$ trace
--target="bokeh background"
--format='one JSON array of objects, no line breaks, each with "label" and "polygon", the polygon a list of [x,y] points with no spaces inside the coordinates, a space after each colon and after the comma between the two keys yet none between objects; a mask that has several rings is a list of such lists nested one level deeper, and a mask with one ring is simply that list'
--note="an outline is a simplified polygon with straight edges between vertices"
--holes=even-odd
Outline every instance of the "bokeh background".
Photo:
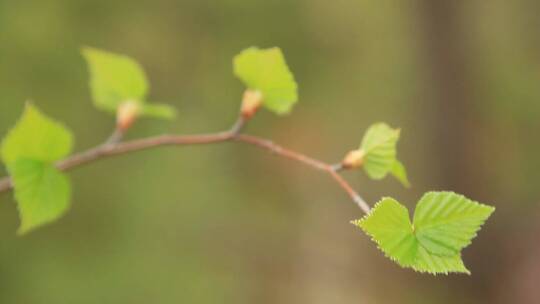
[{"label": "bokeh background", "polygon": [[94,109],[89,96],[87,71],[78,48],[88,45],[130,55],[143,63],[152,84],[152,100],[176,105],[180,114],[174,122],[142,120],[129,132],[130,139],[168,132],[193,133],[227,129],[236,117],[243,88],[232,75],[231,60],[242,48],[281,46],[300,86],[300,101],[291,116],[279,117],[261,111],[246,130],[330,162],[339,160],[346,151],[357,146],[367,126],[380,120],[402,128],[399,156],[408,168],[413,187],[406,190],[390,177],[379,183],[368,180],[362,172],[350,172],[345,175],[372,205],[382,196],[393,196],[413,209],[418,198],[427,190],[453,190],[498,209],[463,256],[473,275],[430,276],[402,269],[381,254],[367,236],[348,222],[363,215],[328,177],[302,165],[276,157],[252,147],[232,144],[150,150],[101,161],[72,171],[74,193],[70,213],[56,223],[20,238],[14,234],[19,223],[15,204],[9,192],[0,196],[0,303],[491,303],[540,303],[539,223],[540,133],[540,2],[536,0],[371,1],[319,0],[124,1],[102,0],[0,0],[0,131],[4,135],[20,115],[25,100],[31,99],[46,113],[67,124],[77,136],[77,151],[96,145],[109,135],[115,119]]}]

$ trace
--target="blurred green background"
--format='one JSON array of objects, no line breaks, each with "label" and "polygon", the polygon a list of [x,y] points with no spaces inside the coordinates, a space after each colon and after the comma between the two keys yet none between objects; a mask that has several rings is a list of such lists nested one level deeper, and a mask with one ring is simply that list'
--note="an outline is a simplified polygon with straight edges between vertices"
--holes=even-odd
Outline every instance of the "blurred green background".
[{"label": "blurred green background", "polygon": [[330,162],[339,160],[346,151],[357,146],[366,127],[380,120],[403,129],[398,152],[409,171],[413,187],[406,190],[390,177],[379,183],[368,180],[361,171],[345,174],[371,205],[382,196],[394,196],[412,209],[423,192],[430,190],[452,190],[498,208],[471,247],[464,250],[464,258],[473,275],[431,276],[402,269],[381,254],[367,236],[348,222],[363,215],[328,177],[298,164],[247,146],[231,144],[176,148],[163,148],[100,161],[72,171],[74,193],[70,213],[56,223],[20,238],[14,234],[19,223],[15,204],[9,193],[0,195],[0,303],[511,303],[540,303],[539,220],[540,141],[540,2],[536,0],[373,1],[273,0],[167,1],[0,0],[0,132],[5,134],[22,112],[24,101],[31,99],[47,114],[67,124],[77,136],[76,150],[88,149],[105,139],[114,127],[114,118],[93,108],[89,95],[87,71],[78,48],[88,45],[130,55],[142,63],[152,83],[152,100],[170,103],[179,108],[179,118],[173,122],[142,120],[128,133],[133,138],[168,132],[183,133],[209,132],[228,128],[236,117],[243,88],[232,74],[231,57],[252,44],[260,47],[281,46],[300,86],[300,102],[289,117],[279,117],[261,111],[246,132],[271,138],[285,145]]}]

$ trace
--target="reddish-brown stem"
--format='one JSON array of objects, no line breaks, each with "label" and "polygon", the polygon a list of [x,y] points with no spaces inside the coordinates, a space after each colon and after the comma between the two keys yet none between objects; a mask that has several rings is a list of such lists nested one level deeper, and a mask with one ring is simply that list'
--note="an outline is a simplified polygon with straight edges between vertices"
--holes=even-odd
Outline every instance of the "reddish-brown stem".
[{"label": "reddish-brown stem", "polygon": [[112,145],[120,142],[121,141],[125,134],[125,130],[124,130],[120,128],[116,127],[114,131],[105,142],[106,145]]},{"label": "reddish-brown stem", "polygon": [[276,144],[270,140],[265,139],[258,137],[250,135],[242,134],[233,137],[232,139],[239,142],[242,142],[260,147],[261,148],[269,150],[272,153],[291,159],[298,161],[319,170],[328,171],[333,169],[329,165],[321,161],[312,158],[297,152],[287,149],[281,146]]},{"label": "reddish-brown stem", "polygon": [[[328,173],[338,184],[365,213],[369,213],[370,207],[338,172],[342,167],[326,163],[278,145],[271,141],[266,139],[250,135],[239,134],[246,121],[240,117],[233,127],[228,131],[216,133],[195,135],[164,135],[117,143],[109,141],[102,145],[97,147],[71,156],[57,163],[58,169],[64,171],[90,163],[94,161],[112,156],[158,147],[169,145],[194,145],[216,143],[230,141],[241,142],[259,147],[277,155],[300,162],[314,168]],[[11,189],[12,185],[9,176],[0,180],[0,193]]]},{"label": "reddish-brown stem", "polygon": [[311,167],[328,173],[347,193],[351,198],[366,214],[370,212],[370,207],[342,176],[337,172],[342,169],[341,166],[329,164],[294,151],[288,149],[276,144],[270,140],[250,135],[240,134],[233,137],[233,140],[250,144],[268,150],[273,153],[305,164]]}]

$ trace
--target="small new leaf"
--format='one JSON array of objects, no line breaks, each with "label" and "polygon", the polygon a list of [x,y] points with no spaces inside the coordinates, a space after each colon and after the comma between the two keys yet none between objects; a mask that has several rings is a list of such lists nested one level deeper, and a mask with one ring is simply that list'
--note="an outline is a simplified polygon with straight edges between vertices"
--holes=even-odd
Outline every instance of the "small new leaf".
[{"label": "small new leaf", "polygon": [[251,90],[261,92],[263,106],[277,114],[286,114],[290,112],[293,106],[297,101],[298,97],[297,90],[297,84],[285,61],[284,57],[280,49],[276,47],[267,49],[260,49],[255,47],[251,47],[243,51],[234,58],[233,62],[234,74]]},{"label": "small new leaf", "polygon": [[27,104],[20,120],[4,139],[1,148],[2,159],[6,165],[11,177],[21,219],[21,225],[18,232],[22,234],[58,218],[69,208],[70,186],[68,178],[57,170],[54,166],[55,162],[69,154],[72,148],[72,133],[61,124],[47,117],[31,104]]},{"label": "small new leaf", "polygon": [[403,267],[408,267],[420,272],[426,272],[434,274],[454,272],[469,273],[461,258],[461,250],[467,246],[476,235],[481,226],[494,210],[493,207],[477,203],[452,192],[429,192],[422,197],[417,206],[412,224],[407,209],[392,198],[384,198],[376,204],[370,213],[360,220],[352,222],[363,229],[378,245],[385,255]]},{"label": "small new leaf", "polygon": [[18,234],[24,234],[38,227],[51,222],[61,217],[69,208],[71,190],[69,179],[55,168],[54,165],[34,160],[20,159],[9,165],[9,170],[15,190],[15,197],[18,203],[18,207],[21,219],[21,224],[18,230]]},{"label": "small new leaf", "polygon": [[163,104],[148,104],[146,101],[149,89],[147,78],[143,69],[137,62],[129,57],[104,51],[88,47],[82,48],[82,53],[88,64],[90,75],[90,86],[93,100],[96,107],[102,110],[115,113],[120,106],[126,102],[133,102],[139,105],[139,110],[136,115],[170,119],[175,117],[175,111],[171,106]]},{"label": "small new leaf", "polygon": [[393,129],[385,123],[376,123],[369,127],[365,134],[359,149],[364,155],[362,166],[370,178],[378,180],[384,178],[388,173],[392,173],[398,180],[406,186],[408,185],[407,175],[404,166],[396,158],[396,146],[399,138],[400,130],[398,129]]},{"label": "small new leaf", "polygon": [[27,102],[22,116],[16,125],[7,135],[4,139],[1,146],[2,160],[8,165],[20,158],[39,160],[45,162],[52,162],[60,159],[66,156],[71,152],[73,140],[71,132],[60,123],[53,120],[42,114],[36,107]]}]

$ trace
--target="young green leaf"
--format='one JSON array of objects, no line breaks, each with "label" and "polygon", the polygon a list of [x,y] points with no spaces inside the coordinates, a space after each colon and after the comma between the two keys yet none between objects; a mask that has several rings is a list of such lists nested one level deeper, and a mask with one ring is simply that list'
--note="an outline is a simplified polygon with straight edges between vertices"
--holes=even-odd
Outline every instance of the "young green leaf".
[{"label": "young green leaf", "polygon": [[69,208],[70,186],[68,179],[54,167],[54,162],[68,155],[72,148],[72,133],[59,123],[47,117],[31,104],[27,104],[21,119],[5,138],[2,143],[1,150],[2,158],[11,176],[21,219],[21,225],[18,233],[25,233],[37,227],[50,222],[61,216]]},{"label": "young green leaf", "polygon": [[87,61],[90,72],[90,85],[93,98],[97,107],[101,109],[116,112],[117,107],[122,103],[128,100],[132,100],[141,103],[146,97],[148,90],[148,84],[146,76],[141,66],[134,60],[126,56],[111,53],[93,48],[86,47],[82,49],[82,53]]},{"label": "young green leaf", "polygon": [[481,226],[494,210],[492,207],[475,202],[452,192],[429,192],[422,197],[417,206],[412,224],[407,209],[392,198],[384,198],[378,202],[369,214],[353,223],[363,229],[378,245],[385,255],[403,267],[408,267],[420,272],[427,272],[433,274],[455,272],[469,273],[461,259],[461,250],[467,246],[476,235]]},{"label": "young green leaf", "polygon": [[234,58],[233,63],[234,73],[249,89],[260,92],[263,98],[262,103],[267,109],[279,114],[286,114],[290,112],[293,106],[297,101],[298,97],[297,90],[297,85],[292,74],[287,65],[280,49],[276,47],[267,49],[260,49],[255,47],[251,47],[243,51]]},{"label": "young green leaf", "polygon": [[472,274],[466,267],[460,255],[448,256],[440,256],[430,253],[422,246],[418,246],[417,257],[414,264],[409,266],[417,272],[434,274],[435,275],[440,273],[444,274],[453,273],[459,273]]},{"label": "young green leaf", "polygon": [[138,108],[137,115],[142,116],[149,116],[168,119],[174,118],[175,114],[174,108],[164,104],[148,104],[146,100],[148,93],[149,87],[147,79],[143,69],[136,61],[126,56],[112,53],[88,47],[82,48],[82,53],[87,62],[90,73],[90,87],[94,103],[99,109],[115,113],[120,105],[128,102],[137,104]]},{"label": "young green leaf", "polygon": [[72,133],[61,124],[45,116],[32,104],[28,103],[25,107],[23,114],[17,124],[7,135],[4,139],[1,146],[2,160],[8,165],[20,158],[39,160],[45,162],[50,162],[58,160],[66,156],[71,152],[73,139]]},{"label": "young green leaf", "polygon": [[384,198],[373,207],[368,216],[353,222],[356,225],[360,227],[369,235],[370,235],[380,248],[388,257],[404,267],[409,267],[414,264],[418,246],[410,220],[408,210],[392,198]]},{"label": "young green leaf", "polygon": [[392,169],[396,161],[396,146],[400,133],[400,129],[393,129],[385,123],[376,123],[367,130],[363,138],[360,149],[364,152],[365,156],[363,165],[364,169],[370,178],[378,180],[384,178]]},{"label": "young green leaf", "polygon": [[71,188],[68,178],[57,170],[54,165],[40,161],[24,159],[19,159],[9,166],[9,170],[15,190],[15,197],[18,203],[18,207],[21,219],[21,224],[18,230],[18,234],[23,234],[38,227],[53,221],[62,216],[69,208]]},{"label": "young green leaf", "polygon": [[451,256],[457,254],[464,248],[469,245],[481,226],[494,210],[494,208],[470,200],[463,196],[450,192],[427,192],[420,200],[417,205],[414,216],[413,223],[416,228],[416,235],[420,243],[430,252],[439,255]]},{"label": "young green leaf", "polygon": [[347,169],[351,169],[363,167],[365,171],[370,178],[378,180],[384,178],[389,172],[406,187],[410,187],[405,167],[396,157],[397,152],[396,147],[400,133],[400,129],[393,129],[385,123],[376,123],[369,127],[364,136],[359,148],[348,152],[343,159],[341,163],[342,167]]}]

